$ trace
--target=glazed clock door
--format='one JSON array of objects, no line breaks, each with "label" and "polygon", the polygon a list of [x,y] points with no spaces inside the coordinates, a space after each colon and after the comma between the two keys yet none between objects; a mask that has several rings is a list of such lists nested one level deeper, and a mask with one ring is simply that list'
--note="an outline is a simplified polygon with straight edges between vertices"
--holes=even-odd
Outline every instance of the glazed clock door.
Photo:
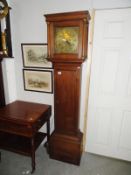
[{"label": "glazed clock door", "polygon": [[55,76],[55,114],[56,118],[55,119],[55,123],[56,131],[60,133],[67,134],[76,135],[77,133],[78,127],[78,123],[79,105],[79,95],[80,89],[79,91],[80,77],[80,71],[79,67],[70,67],[70,66],[67,68],[64,67],[60,68],[56,68],[54,72]]}]

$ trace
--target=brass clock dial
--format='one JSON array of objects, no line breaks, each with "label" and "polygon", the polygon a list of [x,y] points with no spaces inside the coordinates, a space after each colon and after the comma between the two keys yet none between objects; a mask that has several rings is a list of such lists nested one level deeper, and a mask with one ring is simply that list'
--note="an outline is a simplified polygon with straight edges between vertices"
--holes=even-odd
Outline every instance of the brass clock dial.
[{"label": "brass clock dial", "polygon": [[69,53],[76,54],[78,52],[78,48],[79,32],[79,27],[55,27],[54,34],[55,35],[54,38],[54,52],[58,54],[61,53]]},{"label": "brass clock dial", "polygon": [[73,63],[82,63],[87,57],[87,53],[88,33],[88,27],[90,16],[88,11],[79,11],[77,12],[67,12],[63,13],[49,14],[45,15],[47,24],[48,42],[48,56],[49,60],[55,63],[61,62],[66,63],[68,62]]}]

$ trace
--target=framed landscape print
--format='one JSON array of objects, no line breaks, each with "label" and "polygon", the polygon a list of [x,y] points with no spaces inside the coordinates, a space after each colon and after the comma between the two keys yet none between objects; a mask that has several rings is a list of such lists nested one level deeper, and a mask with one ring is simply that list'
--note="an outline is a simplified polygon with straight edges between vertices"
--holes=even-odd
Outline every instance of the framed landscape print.
[{"label": "framed landscape print", "polygon": [[34,70],[28,69],[30,70],[24,69],[23,69],[24,85],[24,89],[30,91],[35,91],[40,92],[51,93],[53,92],[52,71],[46,71],[38,70]]},{"label": "framed landscape print", "polygon": [[45,44],[33,43],[35,44],[27,43],[22,43],[21,45],[22,53],[23,63],[24,67],[31,68],[31,67],[34,68],[52,68],[52,63],[48,61],[47,56],[47,46],[46,42]]}]

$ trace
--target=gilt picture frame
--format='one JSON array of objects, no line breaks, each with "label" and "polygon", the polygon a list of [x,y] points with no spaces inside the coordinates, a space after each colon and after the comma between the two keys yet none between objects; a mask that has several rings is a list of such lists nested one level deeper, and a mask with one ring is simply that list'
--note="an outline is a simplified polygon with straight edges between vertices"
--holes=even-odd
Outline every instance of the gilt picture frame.
[{"label": "gilt picture frame", "polygon": [[42,68],[46,69],[47,67],[47,69],[52,68],[52,64],[49,60],[48,62],[47,55],[47,43],[41,44],[43,43],[22,43],[21,46],[22,54],[23,62],[23,66],[26,68]]},{"label": "gilt picture frame", "polygon": [[24,85],[24,89],[28,91],[42,92],[47,93],[53,93],[53,78],[52,71],[47,70],[46,72],[46,70],[42,70],[28,69],[23,69],[23,73]]}]

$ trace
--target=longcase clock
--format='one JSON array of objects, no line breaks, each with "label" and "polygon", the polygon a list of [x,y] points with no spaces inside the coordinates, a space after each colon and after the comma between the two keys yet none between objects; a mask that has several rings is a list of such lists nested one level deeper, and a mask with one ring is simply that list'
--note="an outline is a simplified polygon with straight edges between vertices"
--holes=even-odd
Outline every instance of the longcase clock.
[{"label": "longcase clock", "polygon": [[89,21],[90,17],[88,11],[80,11],[76,12],[61,13],[53,14],[49,14],[45,15],[46,20],[47,24],[48,34],[48,57],[50,61],[52,61],[54,68],[54,107],[55,127],[54,131],[51,136],[49,144],[49,154],[51,158],[79,165],[82,151],[82,141],[83,135],[79,128],[79,119],[80,97],[81,73],[81,65],[84,61],[87,56],[88,28]]}]

